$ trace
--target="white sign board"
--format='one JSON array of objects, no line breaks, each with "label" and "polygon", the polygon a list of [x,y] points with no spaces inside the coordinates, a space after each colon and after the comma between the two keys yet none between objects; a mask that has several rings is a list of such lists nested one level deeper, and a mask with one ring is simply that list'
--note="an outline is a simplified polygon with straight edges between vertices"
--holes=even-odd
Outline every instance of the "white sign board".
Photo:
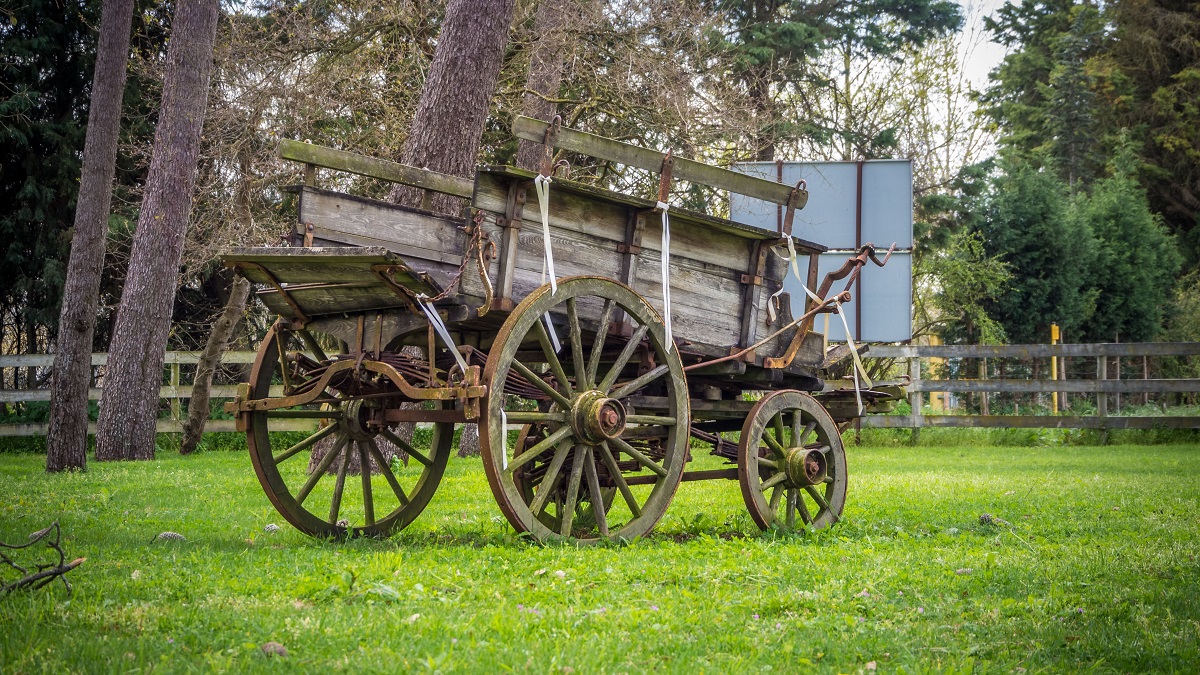
[{"label": "white sign board", "polygon": [[[912,164],[910,160],[874,160],[862,162],[785,162],[781,164],[756,162],[734,165],[734,170],[794,186],[801,179],[806,181],[810,199],[804,209],[796,212],[793,222],[793,235],[832,248],[820,258],[819,279],[836,270],[865,243],[873,243],[882,255],[894,241],[897,249],[884,269],[869,263],[861,269],[860,284],[852,290],[853,300],[844,306],[847,322],[856,340],[867,342],[904,342],[912,339],[912,264],[913,224]],[[731,193],[731,220],[776,232],[782,217],[781,208],[774,204]],[[792,299],[794,316],[802,315],[805,295],[800,282],[790,274],[784,286]],[[831,314],[827,335],[831,341],[846,340],[841,318]],[[824,316],[819,316],[814,329],[824,333]],[[841,291],[845,282],[835,282],[832,292]]]}]

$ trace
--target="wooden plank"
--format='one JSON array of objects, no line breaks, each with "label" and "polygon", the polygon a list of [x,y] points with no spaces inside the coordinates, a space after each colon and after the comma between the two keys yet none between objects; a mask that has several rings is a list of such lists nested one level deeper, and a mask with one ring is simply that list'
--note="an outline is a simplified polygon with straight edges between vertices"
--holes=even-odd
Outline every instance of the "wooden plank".
[{"label": "wooden plank", "polygon": [[[786,206],[791,194],[791,186],[789,186],[691,160],[673,156],[672,178],[706,185]],[[665,153],[624,143],[589,133],[563,127],[558,131],[555,145],[560,148],[658,173],[661,169]],[[522,139],[542,144],[547,126],[547,122],[519,115],[513,122],[513,134]],[[802,192],[797,207],[802,209],[807,200],[807,193]]]},{"label": "wooden plank", "polygon": [[409,166],[395,162],[375,158],[307,143],[285,139],[280,141],[279,152],[281,158],[406,185],[464,198],[470,198],[472,185],[468,179]]},{"label": "wooden plank", "polygon": [[[607,205],[651,211],[656,208],[656,201],[607,190],[569,180],[556,178],[552,183],[551,196],[557,191],[579,197],[589,209],[602,205]],[[686,209],[671,208],[672,230],[687,227],[720,231],[751,240],[780,240],[775,232],[766,230]],[[476,176],[476,191],[473,197],[473,207],[500,213],[493,205],[485,205],[479,202],[479,183],[481,179],[488,182],[506,184],[514,180],[526,181],[531,191],[535,172],[507,166],[480,167]],[[819,253],[828,250],[825,246],[796,237],[792,237],[797,250],[804,253]],[[531,198],[530,203],[536,207],[536,200]],[[530,220],[538,220],[536,213]]]},{"label": "wooden plank", "polygon": [[873,415],[861,418],[863,427],[886,428],[923,428],[940,427],[963,428],[1079,428],[1102,429],[1189,429],[1200,428],[1200,416],[1125,417],[1075,416],[994,416],[972,415],[931,415],[909,416]]},{"label": "wooden plank", "polygon": [[1073,393],[1137,393],[1200,392],[1200,379],[1103,380],[1073,380],[1065,381],[1043,380],[923,380],[914,382],[908,387],[911,392],[955,392],[964,393],[987,392],[1032,393],[1059,391]]},{"label": "wooden plank", "polygon": [[1178,342],[1174,343],[1117,343],[1014,345],[871,345],[868,356],[886,358],[936,357],[945,358],[1035,358],[1055,356],[1065,357],[1130,356],[1187,356],[1200,355],[1200,342]]},{"label": "wooden plank", "polygon": [[[46,436],[49,424],[24,423],[22,424],[0,424],[0,437],[15,437]],[[310,432],[316,430],[316,421],[301,419],[281,419],[271,421],[272,431],[291,431]],[[245,433],[236,431],[234,420],[209,420],[205,426],[205,433]],[[156,420],[156,433],[182,433],[182,422],[171,420]],[[96,423],[90,423],[88,429],[88,435],[95,435]]]},{"label": "wooden plank", "polygon": [[[51,389],[7,389],[0,391],[0,403],[39,402],[47,402],[51,400]],[[173,400],[190,399],[192,395],[192,386],[188,385],[177,386],[165,385],[159,388],[159,398]],[[210,396],[214,398],[232,398],[236,396],[237,385],[211,385]],[[88,390],[88,400],[98,400],[102,398],[103,388],[93,387]],[[271,391],[273,396],[282,396],[282,386],[272,386]]]},{"label": "wooden plank", "polygon": [[404,257],[406,262],[413,258],[443,263],[452,271],[460,264],[466,237],[460,228],[464,223],[463,219],[450,217],[388,203],[307,187],[300,190],[298,221],[302,226],[312,223],[315,237],[360,246],[371,246],[384,248]]},{"label": "wooden plank", "polygon": [[[19,355],[0,355],[0,368],[19,367],[53,367],[55,354],[21,354]],[[178,363],[184,365],[197,365],[202,352],[196,351],[169,351],[164,353],[164,364]],[[233,351],[222,354],[221,363],[226,364],[243,364],[254,363],[256,356],[256,352],[250,351]],[[91,366],[103,366],[107,364],[108,353],[92,353],[91,358]]]}]

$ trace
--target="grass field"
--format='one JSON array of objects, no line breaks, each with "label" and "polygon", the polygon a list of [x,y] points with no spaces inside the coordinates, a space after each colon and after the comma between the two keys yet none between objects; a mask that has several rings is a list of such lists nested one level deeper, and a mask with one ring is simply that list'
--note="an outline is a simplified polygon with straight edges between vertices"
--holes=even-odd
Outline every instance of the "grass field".
[{"label": "grass field", "polygon": [[[315,542],[291,530],[269,506],[243,453],[213,452],[146,463],[94,464],[82,475],[46,476],[39,455],[0,455],[0,540],[12,543],[59,519],[68,556],[89,559],[70,575],[76,593],[69,599],[60,585],[0,598],[0,672],[296,671],[739,672],[1197,672],[1200,651],[1200,445],[1087,447],[849,448],[851,481],[845,521],[830,531],[798,536],[762,535],[751,526],[735,482],[685,484],[654,536],[627,545],[587,549],[539,547],[514,536],[490,497],[478,460],[454,459],[431,507],[412,527],[388,541]],[[287,657],[266,657],[259,647],[270,640],[286,646]],[[149,543],[164,529],[184,534],[186,542]],[[981,525],[983,512],[1012,523]],[[266,534],[268,522],[284,528]]]}]

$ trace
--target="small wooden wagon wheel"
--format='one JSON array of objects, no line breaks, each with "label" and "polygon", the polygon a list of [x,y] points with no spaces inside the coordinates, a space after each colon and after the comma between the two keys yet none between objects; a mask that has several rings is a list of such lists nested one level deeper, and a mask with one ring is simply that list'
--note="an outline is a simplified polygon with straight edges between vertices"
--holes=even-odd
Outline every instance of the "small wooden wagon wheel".
[{"label": "small wooden wagon wheel", "polygon": [[[490,487],[503,513],[518,531],[529,532],[540,541],[567,540],[586,543],[605,539],[632,538],[646,534],[664,514],[681,480],[688,440],[689,414],[686,382],[677,350],[666,350],[664,327],[655,309],[628,287],[603,277],[574,277],[559,281],[557,293],[547,284],[529,295],[513,311],[495,338],[482,379],[489,393],[481,412],[481,452]],[[530,447],[508,443],[507,430],[534,424],[533,436],[540,438]],[[629,338],[609,336],[609,328],[622,320],[628,323]],[[638,410],[631,409],[630,400],[635,393],[652,402]],[[576,518],[583,503],[590,504],[591,518]],[[559,321],[549,330],[546,316]],[[554,336],[560,340],[560,350],[554,350]]]},{"label": "small wooden wagon wheel", "polygon": [[[396,388],[387,378],[363,368],[343,371],[322,385],[322,373],[339,358],[327,358],[311,335],[300,335],[275,326],[261,344],[250,378],[250,400],[299,393],[321,386],[324,391],[312,402],[288,407],[248,413],[247,438],[251,459],[261,485],[278,512],[298,529],[312,536],[343,537],[349,534],[384,537],[410,524],[429,503],[444,472],[452,443],[453,423],[435,423],[429,453],[411,447],[377,420],[380,408],[395,400]],[[410,455],[407,466],[390,466],[380,449],[378,439],[382,437]],[[279,433],[282,423],[314,418],[319,424],[314,433]],[[329,449],[310,473],[307,458],[318,442]],[[352,453],[357,455],[360,476],[347,478]],[[313,357],[300,349],[307,346]]]},{"label": "small wooden wagon wheel", "polygon": [[769,393],[753,407],[742,427],[738,461],[740,487],[751,517],[763,529],[777,527],[789,530],[809,526],[821,528],[838,521],[844,507],[847,484],[845,451],[837,425],[820,403],[806,392],[783,390]]}]

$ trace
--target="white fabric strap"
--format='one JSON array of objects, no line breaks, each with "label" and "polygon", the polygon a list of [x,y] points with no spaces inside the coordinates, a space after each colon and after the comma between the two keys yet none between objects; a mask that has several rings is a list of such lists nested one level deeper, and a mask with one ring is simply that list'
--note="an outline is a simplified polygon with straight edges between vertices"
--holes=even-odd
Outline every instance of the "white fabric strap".
[{"label": "white fabric strap", "polygon": [[[557,281],[554,263],[548,218],[549,204],[550,177],[539,174],[534,180],[536,193],[538,198],[542,225],[544,252],[542,283],[545,284],[548,269],[552,293],[557,293]],[[555,352],[561,352],[561,344],[549,315],[543,315],[543,321]]]},{"label": "white fabric strap", "polygon": [[671,351],[674,347],[672,331],[670,277],[669,267],[670,263],[670,245],[669,204],[659,201],[656,207],[661,210],[662,225],[661,256],[662,291],[664,306],[665,335],[667,352]]},{"label": "white fabric strap", "polygon": [[436,309],[428,300],[427,296],[422,294],[417,296],[420,306],[430,323],[434,328],[455,358],[463,373],[467,373],[468,365],[465,359],[456,346],[446,326],[442,320]]},{"label": "white fabric strap", "polygon": [[[871,388],[873,384],[867,373],[851,334],[842,304],[835,300],[837,312],[844,326],[847,345],[850,349],[854,365],[852,370],[855,386],[855,391],[859,415],[862,415],[864,407],[862,401],[861,394],[860,375],[867,389]],[[800,273],[797,254],[792,238],[787,236],[786,241],[789,252],[788,258],[792,272],[809,298],[820,305],[824,301],[807,287]],[[777,296],[785,290],[781,287],[768,301],[768,313],[774,323],[774,312],[773,305]],[[782,256],[776,250],[776,254]]]},{"label": "white fabric strap", "polygon": [[546,266],[548,269],[552,291],[557,293],[557,283],[548,221],[550,177],[539,175],[534,179],[535,189],[538,197],[543,233],[544,255],[543,283],[545,282]]}]

